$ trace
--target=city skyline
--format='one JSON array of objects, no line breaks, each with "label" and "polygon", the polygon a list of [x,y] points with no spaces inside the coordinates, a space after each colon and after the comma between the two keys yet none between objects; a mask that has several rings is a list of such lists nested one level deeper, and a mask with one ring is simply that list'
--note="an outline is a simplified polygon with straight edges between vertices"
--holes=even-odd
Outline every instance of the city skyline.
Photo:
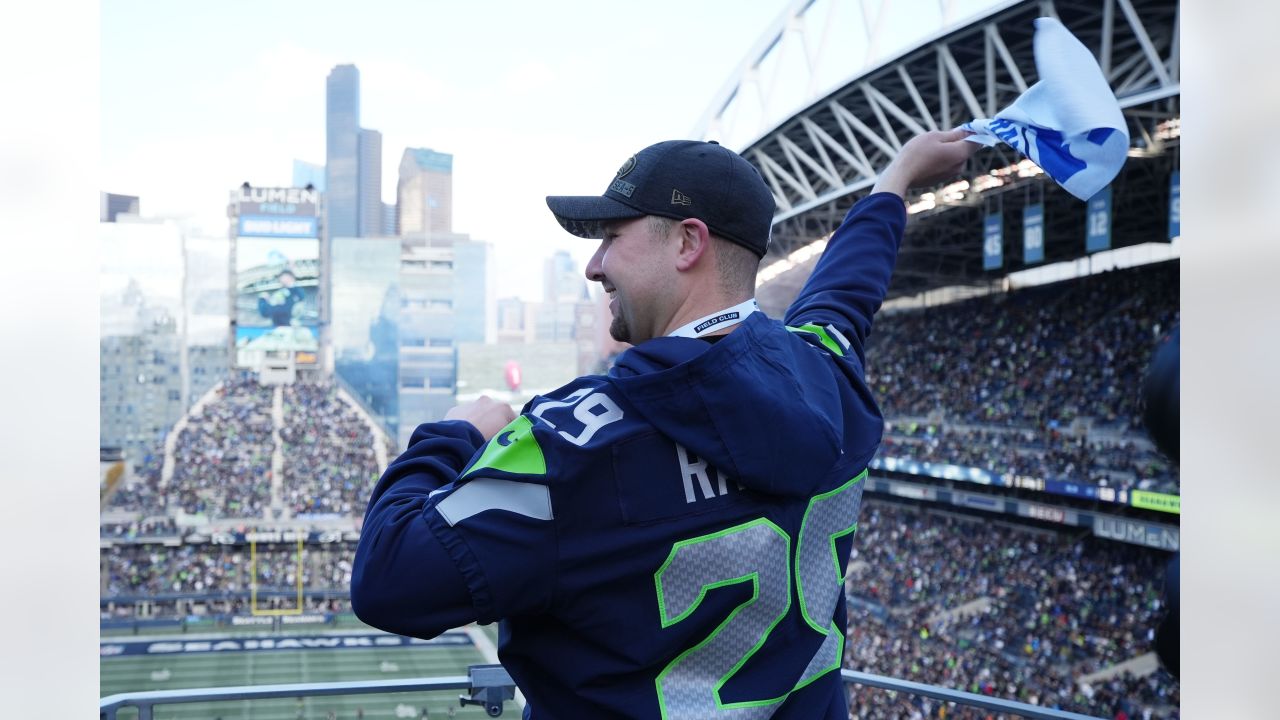
[{"label": "city skyline", "polygon": [[[693,4],[661,0],[641,6],[614,6],[578,0],[539,4],[503,3],[496,6],[385,1],[352,13],[314,3],[278,2],[265,9],[236,1],[214,7],[175,7],[123,0],[105,5],[102,14],[102,190],[141,197],[148,214],[184,217],[207,233],[222,233],[224,189],[247,181],[256,186],[289,185],[293,160],[322,164],[325,157],[325,78],[335,65],[354,64],[360,69],[361,105],[358,124],[382,133],[381,202],[394,203],[399,157],[405,148],[422,147],[453,155],[453,230],[495,244],[496,276],[507,286],[500,291],[534,300],[541,296],[537,275],[521,271],[564,249],[584,266],[595,244],[564,234],[545,207],[545,195],[600,194],[619,165],[635,151],[662,139],[689,137],[700,116],[759,37],[787,6],[785,2],[745,3],[717,0]],[[956,0],[954,15],[961,18],[992,0]],[[938,2],[919,0],[921,17],[938,12]],[[670,50],[676,39],[692,39],[677,53]],[[902,35],[903,27],[885,27],[884,33]]]},{"label": "city skyline", "polygon": [[[497,272],[513,294],[539,298],[538,275],[519,272],[564,248],[585,264],[595,245],[566,235],[544,207],[547,194],[599,194],[624,158],[658,139],[687,136],[708,101],[760,31],[782,10],[782,4],[751,8],[722,0],[694,7],[670,1],[641,9],[604,8],[583,1],[549,5],[504,4],[495,23],[493,8],[388,2],[350,13],[311,4],[284,2],[264,8],[235,3],[215,8],[174,8],[129,2],[111,3],[102,10],[102,190],[141,197],[148,214],[184,216],[205,233],[225,233],[224,189],[247,181],[256,186],[289,185],[293,160],[325,162],[325,78],[335,65],[352,64],[360,68],[360,126],[382,131],[382,202],[394,202],[399,157],[406,147],[427,147],[454,155],[454,230],[496,244]],[[705,36],[680,59],[666,53],[674,17],[681,17],[681,33],[700,27]],[[199,34],[178,30],[200,26]]]}]

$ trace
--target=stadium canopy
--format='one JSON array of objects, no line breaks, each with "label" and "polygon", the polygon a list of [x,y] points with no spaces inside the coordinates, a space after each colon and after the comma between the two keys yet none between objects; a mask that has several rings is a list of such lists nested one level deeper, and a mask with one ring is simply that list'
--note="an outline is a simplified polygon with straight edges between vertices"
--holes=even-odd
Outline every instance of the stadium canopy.
[{"label": "stadium canopy", "polygon": [[[777,272],[799,257],[814,254],[852,205],[870,190],[878,174],[912,135],[929,130],[952,128],[975,117],[991,117],[1037,80],[1032,43],[1035,17],[1055,16],[1095,54],[1123,109],[1131,137],[1130,159],[1111,187],[1111,248],[1168,240],[1170,174],[1177,169],[1180,122],[1178,3],[1167,0],[1110,0],[1079,2],[1035,0],[999,4],[974,21],[947,29],[855,77],[781,121],[740,152],[762,172],[779,205],[773,228],[774,243],[762,269],[784,295],[794,295],[812,264],[795,264],[795,272]],[[1007,147],[977,153],[963,181],[909,199],[913,218],[902,247],[890,297],[909,295],[944,286],[988,285],[1012,271],[1021,270],[1022,207],[1038,202],[1044,205],[1044,264],[1085,256],[1085,204],[1065,193]],[[995,211],[1004,214],[1005,262],[1000,270],[983,270],[982,217]],[[701,122],[704,137],[709,137],[750,73],[743,73],[728,84]],[[751,69],[783,41],[786,31],[771,27],[742,67]],[[797,1],[789,9],[791,24],[814,3]],[[786,13],[778,27],[788,26]]]}]

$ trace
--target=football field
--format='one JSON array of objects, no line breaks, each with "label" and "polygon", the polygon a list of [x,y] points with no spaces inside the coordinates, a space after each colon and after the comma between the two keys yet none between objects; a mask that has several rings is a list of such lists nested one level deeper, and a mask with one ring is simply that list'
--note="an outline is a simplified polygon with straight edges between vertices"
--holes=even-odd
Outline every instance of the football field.
[{"label": "football field", "polygon": [[[149,654],[124,654],[100,657],[100,696],[137,691],[228,686],[456,676],[465,676],[468,665],[488,663],[483,653],[470,641],[435,645],[428,644],[393,647],[339,647],[300,649],[267,649],[268,641],[287,642],[283,634],[246,641],[243,635],[223,636],[251,649]],[[426,693],[404,693],[205,703],[156,706],[155,719],[284,720],[342,718],[370,718],[421,718],[424,707],[432,718],[447,718],[452,708],[459,719],[488,717],[479,707],[458,707],[459,689]],[[132,641],[130,649],[156,649],[156,643],[190,643],[194,637],[181,635],[168,638],[149,638]],[[226,647],[231,644],[212,636],[203,636],[194,642]],[[509,701],[504,716],[519,718],[521,708]],[[135,709],[121,710],[119,718],[136,718]],[[113,641],[104,639],[104,649]]]}]

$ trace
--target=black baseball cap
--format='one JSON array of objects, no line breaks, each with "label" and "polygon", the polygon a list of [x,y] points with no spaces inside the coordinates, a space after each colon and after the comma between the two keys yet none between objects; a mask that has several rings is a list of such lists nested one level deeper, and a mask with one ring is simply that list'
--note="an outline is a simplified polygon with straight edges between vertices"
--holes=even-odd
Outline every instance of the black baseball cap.
[{"label": "black baseball cap", "polygon": [[715,142],[672,140],[651,145],[626,160],[602,196],[547,196],[547,205],[565,230],[582,238],[602,238],[602,224],[611,221],[653,215],[676,219],[696,218],[702,220],[712,233],[749,249],[762,258],[767,253],[775,204],[774,198],[756,168],[739,155]]}]

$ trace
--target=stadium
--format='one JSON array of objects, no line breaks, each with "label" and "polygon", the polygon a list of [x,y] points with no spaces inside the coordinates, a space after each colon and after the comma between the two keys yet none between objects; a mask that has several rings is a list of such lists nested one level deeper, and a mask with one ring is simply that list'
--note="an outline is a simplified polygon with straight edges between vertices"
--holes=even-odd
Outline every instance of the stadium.
[{"label": "stadium", "polygon": [[[779,207],[756,295],[767,314],[778,318],[804,285],[833,230],[911,135],[993,115],[1037,82],[1031,35],[1035,17],[1054,15],[1094,53],[1124,112],[1131,144],[1126,164],[1100,203],[1078,201],[1007,146],[976,154],[962,180],[908,197],[909,221],[889,293],[866,352],[867,379],[885,418],[885,437],[870,469],[844,588],[850,616],[843,652],[851,718],[1016,717],[1177,718],[1179,684],[1155,656],[1156,630],[1167,610],[1164,567],[1179,549],[1179,472],[1146,431],[1143,386],[1155,349],[1179,323],[1178,182],[1180,131],[1177,2],[1132,0],[1081,2],[1012,1],[948,27],[885,63],[861,72],[735,146],[765,177]],[[459,627],[429,642],[385,633],[360,623],[349,608],[352,564],[366,503],[380,474],[401,450],[393,429],[351,387],[318,365],[274,372],[264,364],[236,369],[204,392],[145,456],[102,455],[100,546],[101,690],[105,717],[176,718],[393,718],[490,716],[485,704],[460,704],[458,697],[486,692],[468,668],[499,663],[497,625]],[[808,22],[815,2],[794,2],[768,30],[701,121],[704,137],[726,137],[757,76]]]}]

